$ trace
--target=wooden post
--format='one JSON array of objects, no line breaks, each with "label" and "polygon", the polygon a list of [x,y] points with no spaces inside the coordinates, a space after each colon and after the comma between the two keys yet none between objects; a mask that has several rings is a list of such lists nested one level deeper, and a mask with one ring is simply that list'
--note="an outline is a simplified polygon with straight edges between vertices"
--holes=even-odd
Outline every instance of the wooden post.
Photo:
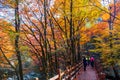
[{"label": "wooden post", "polygon": [[57,80],[61,80],[61,69],[58,69],[59,75],[59,79]]}]

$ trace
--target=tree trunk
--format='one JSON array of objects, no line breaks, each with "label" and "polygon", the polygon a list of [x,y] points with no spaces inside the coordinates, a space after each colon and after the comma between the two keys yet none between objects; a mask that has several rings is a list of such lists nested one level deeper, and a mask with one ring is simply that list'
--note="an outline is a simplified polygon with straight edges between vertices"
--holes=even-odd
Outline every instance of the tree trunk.
[{"label": "tree trunk", "polygon": [[70,28],[70,44],[71,58],[71,64],[72,66],[75,62],[75,44],[74,33],[73,20],[73,0],[70,0],[70,24],[69,22]]},{"label": "tree trunk", "polygon": [[22,80],[23,80],[23,76],[22,67],[22,63],[21,56],[19,48],[19,38],[20,28],[20,24],[19,11],[18,4],[19,6],[19,0],[16,0],[16,4],[15,13],[15,30],[17,34],[16,33],[15,42],[15,49],[17,56],[18,61],[19,73],[19,79]]},{"label": "tree trunk", "polygon": [[78,56],[78,60],[79,62],[81,58],[80,51],[80,33],[78,37],[77,49],[78,53],[77,51]]},{"label": "tree trunk", "polygon": [[44,41],[45,51],[46,55],[44,56],[46,56],[45,60],[46,68],[45,67],[46,80],[48,80],[49,77],[48,72],[49,74],[48,69],[48,53],[47,49],[48,51],[47,47],[48,49],[47,40],[47,34],[46,36],[47,32],[47,29],[46,31],[47,27],[47,0],[44,0],[44,6],[43,4],[44,8],[44,39],[45,37]]},{"label": "tree trunk", "polygon": [[70,42],[71,46],[70,44],[71,57],[71,65],[73,65],[74,61],[74,60],[73,57],[74,59],[73,54],[73,26],[72,21],[73,23],[72,16],[73,18],[72,12],[73,0],[70,0],[70,24],[69,22],[70,28]]},{"label": "tree trunk", "polygon": [[50,24],[52,35],[53,40],[54,44],[55,54],[55,68],[57,72],[58,67],[58,63],[56,49],[57,51],[57,48],[55,36],[54,27],[53,27],[51,19],[50,20]]}]

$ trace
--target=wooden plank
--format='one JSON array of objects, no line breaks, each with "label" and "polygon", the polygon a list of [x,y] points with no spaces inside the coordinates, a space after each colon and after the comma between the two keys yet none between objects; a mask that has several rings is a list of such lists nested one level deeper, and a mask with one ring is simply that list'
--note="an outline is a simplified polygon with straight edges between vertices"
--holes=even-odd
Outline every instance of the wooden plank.
[{"label": "wooden plank", "polygon": [[[59,77],[59,75],[57,75],[53,77],[48,80],[57,80]],[[63,72],[62,71],[61,76],[63,76],[65,72]]]}]

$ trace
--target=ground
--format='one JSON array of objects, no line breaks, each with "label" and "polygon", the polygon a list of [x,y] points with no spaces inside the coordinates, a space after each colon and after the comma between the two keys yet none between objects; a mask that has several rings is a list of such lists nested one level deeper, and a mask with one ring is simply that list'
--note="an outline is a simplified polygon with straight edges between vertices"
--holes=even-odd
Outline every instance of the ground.
[{"label": "ground", "polygon": [[81,71],[80,72],[74,80],[100,80],[97,78],[97,74],[95,69],[90,66],[88,66],[86,71],[83,70]]}]

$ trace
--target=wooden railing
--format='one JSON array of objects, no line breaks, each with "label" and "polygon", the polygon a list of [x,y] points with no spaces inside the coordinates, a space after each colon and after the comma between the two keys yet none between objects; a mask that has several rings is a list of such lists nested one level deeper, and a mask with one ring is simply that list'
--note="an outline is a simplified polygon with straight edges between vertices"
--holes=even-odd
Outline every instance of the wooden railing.
[{"label": "wooden railing", "polygon": [[72,79],[76,78],[77,74],[79,74],[79,72],[82,68],[83,66],[82,62],[81,62],[77,64],[69,69],[68,69],[63,72],[62,73],[59,69],[59,74],[49,79],[50,80],[74,80]]}]

